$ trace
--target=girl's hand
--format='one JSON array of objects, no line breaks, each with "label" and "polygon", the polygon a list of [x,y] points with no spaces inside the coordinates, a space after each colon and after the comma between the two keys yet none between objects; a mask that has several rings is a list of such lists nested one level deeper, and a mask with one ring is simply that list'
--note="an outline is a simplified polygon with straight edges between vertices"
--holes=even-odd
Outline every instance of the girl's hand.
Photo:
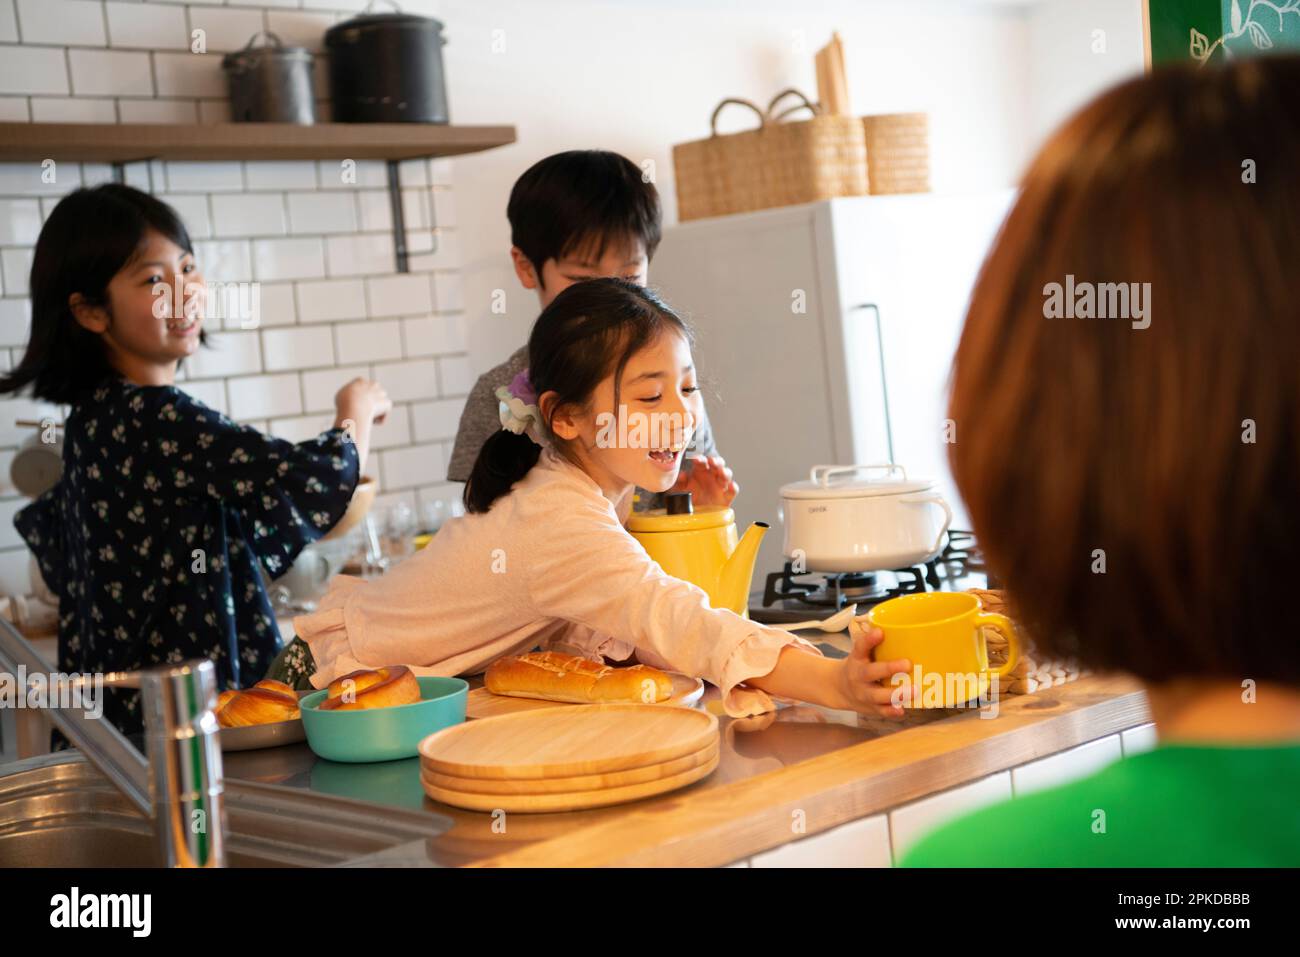
[{"label": "girl's hand", "polygon": [[884,635],[881,629],[865,625],[865,615],[851,620],[849,630],[853,644],[851,654],[841,662],[838,691],[844,702],[842,709],[863,712],[874,712],[887,717],[903,717],[905,710],[893,704],[893,697],[897,691],[900,701],[913,690],[908,688],[900,692],[889,681],[893,675],[911,672],[911,662],[906,659],[879,662],[871,660],[871,651],[884,640]]},{"label": "girl's hand", "polygon": [[692,466],[689,470],[683,469],[670,491],[677,492],[691,492],[694,504],[730,506],[740,490],[731,471],[720,456],[701,456],[692,460]]},{"label": "girl's hand", "polygon": [[358,423],[382,423],[392,407],[392,402],[384,388],[376,382],[359,377],[350,381],[340,389],[335,398],[336,408],[340,419],[350,419]]}]

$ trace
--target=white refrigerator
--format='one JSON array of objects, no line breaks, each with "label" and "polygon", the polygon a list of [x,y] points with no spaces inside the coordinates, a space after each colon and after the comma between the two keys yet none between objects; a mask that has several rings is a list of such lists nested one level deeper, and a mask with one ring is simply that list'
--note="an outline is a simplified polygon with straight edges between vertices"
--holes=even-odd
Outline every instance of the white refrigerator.
[{"label": "white refrigerator", "polygon": [[951,364],[972,286],[982,262],[1015,196],[1012,190],[967,195],[922,194],[849,198],[685,223],[667,229],[650,271],[650,281],[696,328],[695,359],[720,454],[734,471],[742,491],[734,504],[741,533],[753,520],[771,523],[755,572],[754,589],[783,565],[779,487],[807,477],[813,465],[900,463],[910,476],[933,478],[954,509],[953,528],[970,528],[948,470],[944,429]]}]

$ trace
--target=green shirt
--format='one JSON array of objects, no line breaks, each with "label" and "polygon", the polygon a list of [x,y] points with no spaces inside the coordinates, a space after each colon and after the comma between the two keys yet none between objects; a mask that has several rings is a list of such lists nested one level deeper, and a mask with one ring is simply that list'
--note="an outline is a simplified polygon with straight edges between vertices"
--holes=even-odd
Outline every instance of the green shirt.
[{"label": "green shirt", "polygon": [[1002,866],[1215,867],[1300,866],[1300,743],[1279,747],[1178,745],[1169,745],[1115,762],[1096,774],[1062,786],[991,806],[948,824],[929,834],[903,856],[900,867],[973,867]]}]

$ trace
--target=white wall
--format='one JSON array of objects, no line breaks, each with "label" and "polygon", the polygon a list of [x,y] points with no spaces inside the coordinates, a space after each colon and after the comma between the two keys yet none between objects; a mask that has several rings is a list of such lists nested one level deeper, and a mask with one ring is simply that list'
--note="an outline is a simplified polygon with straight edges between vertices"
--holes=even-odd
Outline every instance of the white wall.
[{"label": "white wall", "polygon": [[1105,88],[1142,72],[1144,65],[1144,43],[1140,0],[1044,0],[1028,10],[1028,42],[1030,90],[1028,134],[1030,146],[1035,149],[1059,122]]},{"label": "white wall", "polygon": [[[956,0],[545,0],[540,2],[442,1],[449,42],[445,49],[453,122],[513,122],[518,128],[518,144],[458,163],[468,171],[456,181],[471,365],[480,373],[524,341],[537,312],[536,299],[519,287],[506,258],[510,238],[504,209],[511,184],[530,164],[551,153],[573,148],[607,148],[655,165],[667,223],[676,221],[671,144],[707,136],[711,109],[725,96],[748,98],[764,105],[779,90],[792,85],[817,97],[813,54],[838,29],[845,46],[852,107],[857,113],[926,110],[931,113],[933,182],[937,190],[964,190],[1012,183],[1027,156],[1029,95],[1028,23],[1020,4]],[[494,289],[506,290],[506,315],[492,315],[487,306]],[[719,123],[723,131],[743,129],[748,114],[740,109]]]},{"label": "white wall", "polygon": [[[721,97],[736,96],[762,103],[788,85],[817,95],[813,54],[838,29],[845,45],[852,108],[860,114],[924,109],[931,114],[933,187],[938,191],[965,191],[1013,184],[1045,135],[1074,109],[1115,81],[1142,69],[1141,0],[548,0],[544,2],[443,0],[439,5],[450,41],[445,49],[453,119],[468,122],[508,121],[518,125],[518,144],[472,159],[473,173],[458,181],[458,203],[474,215],[463,217],[459,228],[472,367],[479,373],[504,357],[509,343],[523,343],[537,311],[536,300],[519,287],[504,256],[510,239],[504,213],[509,186],[534,161],[562,149],[601,147],[655,163],[667,223],[677,220],[670,146],[707,135],[709,114]],[[496,289],[506,290],[506,314],[492,315],[486,305]],[[743,128],[748,114],[741,109],[720,121],[723,131]],[[1093,28],[1107,31],[1107,53],[1092,53]]]}]

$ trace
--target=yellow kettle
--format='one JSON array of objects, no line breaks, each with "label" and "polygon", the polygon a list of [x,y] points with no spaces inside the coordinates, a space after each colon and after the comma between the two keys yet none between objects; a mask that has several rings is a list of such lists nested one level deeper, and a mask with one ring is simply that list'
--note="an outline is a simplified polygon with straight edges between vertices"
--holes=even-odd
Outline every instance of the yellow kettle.
[{"label": "yellow kettle", "polygon": [[707,593],[712,607],[729,609],[747,618],[748,599],[758,548],[769,525],[757,521],[738,539],[733,509],[725,506],[694,506],[689,491],[665,494],[666,507],[634,513],[627,525],[628,530],[667,574],[696,584]]}]

